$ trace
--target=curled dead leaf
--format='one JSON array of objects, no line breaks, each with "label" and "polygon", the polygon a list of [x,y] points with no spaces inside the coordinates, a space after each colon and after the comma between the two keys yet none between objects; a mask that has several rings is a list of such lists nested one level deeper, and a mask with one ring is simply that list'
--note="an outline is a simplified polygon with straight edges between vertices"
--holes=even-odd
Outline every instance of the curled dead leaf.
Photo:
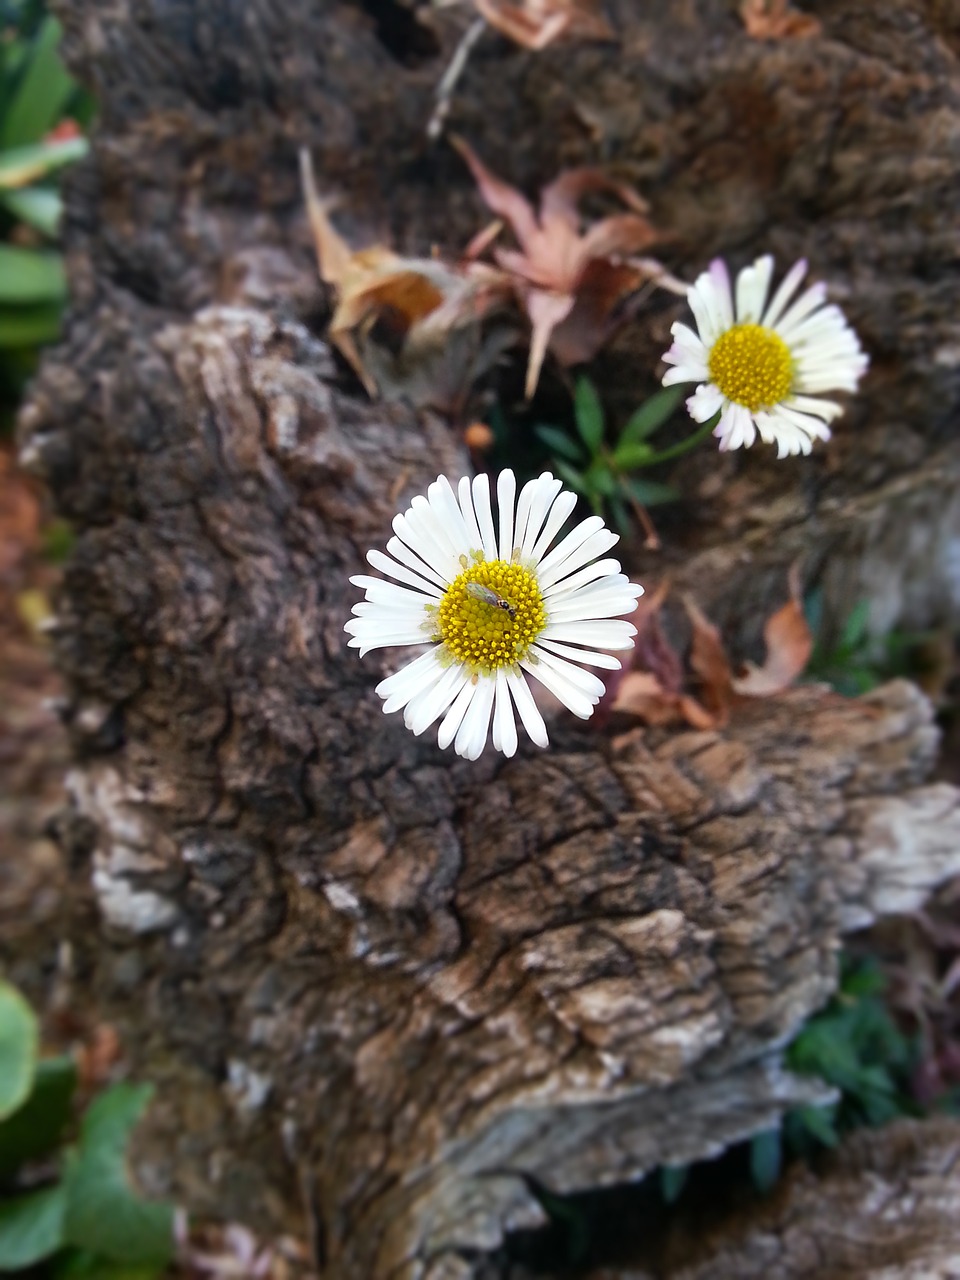
[{"label": "curled dead leaf", "polygon": [[597,0],[472,0],[479,13],[492,27],[524,47],[533,50],[541,50],[558,38],[591,39],[612,39],[614,34],[609,24],[600,12]]},{"label": "curled dead leaf", "polygon": [[309,155],[305,150],[301,154],[302,183],[321,278],[336,292],[336,306],[329,328],[329,337],[357,374],[369,395],[403,396],[412,401],[452,412],[469,383],[496,359],[513,335],[500,334],[492,341],[479,330],[483,320],[512,297],[510,277],[490,265],[473,261],[451,265],[437,258],[406,258],[381,245],[353,251],[328,217],[332,201],[319,197]]},{"label": "curled dead leaf", "polygon": [[683,601],[692,629],[690,660],[691,669],[700,681],[700,696],[715,718],[717,724],[726,724],[733,699],[733,676],[718,628],[710,621],[691,597],[685,594]]},{"label": "curled dead leaf", "polygon": [[813,638],[803,610],[798,569],[795,564],[789,574],[790,600],[769,618],[764,628],[767,656],[762,667],[749,662],[745,666],[745,674],[733,680],[733,688],[740,696],[759,697],[770,696],[787,688],[801,675],[809,660],[813,647]]},{"label": "curled dead leaf", "polygon": [[[588,361],[628,315],[621,304],[644,287],[654,284],[685,294],[687,288],[654,259],[632,257],[662,237],[646,217],[647,205],[636,190],[592,167],[564,172],[542,190],[537,210],[522,193],[489,171],[463,139],[450,137],[467,164],[488,207],[511,227],[519,248],[492,247],[497,266],[510,278],[517,298],[526,311],[532,328],[525,392],[528,398],[533,396],[548,349],[565,365]],[[589,223],[578,207],[585,194],[611,194],[630,210]],[[483,232],[484,249],[496,238]]]},{"label": "curled dead leaf", "polygon": [[793,10],[789,0],[744,0],[739,11],[748,35],[753,38],[775,40],[808,38],[819,35],[823,29],[818,18]]}]

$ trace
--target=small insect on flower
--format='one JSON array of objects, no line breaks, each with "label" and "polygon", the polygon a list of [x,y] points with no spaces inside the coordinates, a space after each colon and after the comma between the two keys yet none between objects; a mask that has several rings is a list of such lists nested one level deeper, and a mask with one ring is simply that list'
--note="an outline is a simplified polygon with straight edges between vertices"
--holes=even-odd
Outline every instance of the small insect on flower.
[{"label": "small insect on flower", "polygon": [[604,692],[603,680],[588,669],[617,670],[621,663],[610,651],[631,650],[637,629],[627,619],[642,591],[606,554],[619,539],[595,515],[562,533],[579,499],[548,471],[519,488],[513,470],[504,470],[496,480],[496,517],[487,475],[461,479],[455,490],[442,475],[393,520],[394,534],[384,551],[368,551],[368,562],[386,577],[356,575],[350,581],[365,592],[344,629],[361,655],[382,647],[422,645],[426,650],[377,685],[385,713],[402,711],[405,724],[417,736],[439,721],[438,745],[475,760],[488,742],[508,757],[518,749],[518,721],[535,745],[548,746],[547,728],[529,685],[541,685],[580,719],[589,719]]},{"label": "small insect on flower", "polygon": [[517,610],[512,604],[490,588],[480,583],[472,582],[466,584],[466,591],[473,597],[485,603],[501,609],[507,613],[512,621],[516,620]]}]

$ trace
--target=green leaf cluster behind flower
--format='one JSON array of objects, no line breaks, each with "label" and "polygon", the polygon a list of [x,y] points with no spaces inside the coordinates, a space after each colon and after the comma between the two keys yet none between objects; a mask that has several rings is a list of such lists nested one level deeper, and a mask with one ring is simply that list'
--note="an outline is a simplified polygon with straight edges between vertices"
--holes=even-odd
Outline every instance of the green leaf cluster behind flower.
[{"label": "green leaf cluster behind flower", "polygon": [[638,506],[646,508],[674,501],[680,496],[674,487],[659,481],[639,477],[634,473],[672,459],[694,447],[713,427],[712,421],[677,444],[659,451],[650,442],[650,437],[669,421],[683,394],[683,389],[673,387],[657,392],[634,412],[613,442],[607,443],[608,430],[604,411],[596,388],[585,376],[576,382],[574,402],[576,437],[554,425],[541,424],[535,427],[536,435],[551,452],[557,473],[574,491],[582,495],[596,514],[609,517],[622,534],[631,528],[630,511]]}]

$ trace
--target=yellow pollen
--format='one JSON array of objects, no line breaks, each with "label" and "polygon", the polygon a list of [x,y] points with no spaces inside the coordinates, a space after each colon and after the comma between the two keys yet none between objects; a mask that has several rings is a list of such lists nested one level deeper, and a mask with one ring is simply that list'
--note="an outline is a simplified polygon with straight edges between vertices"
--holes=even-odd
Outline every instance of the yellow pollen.
[{"label": "yellow pollen", "polygon": [[793,363],[788,346],[774,331],[756,324],[739,324],[723,333],[710,351],[708,364],[711,380],[729,400],[745,406],[752,412],[770,408],[785,399],[790,391],[793,378]]},{"label": "yellow pollen", "polygon": [[[501,560],[481,561],[468,566],[447,589],[438,606],[435,618],[436,639],[441,641],[451,660],[464,663],[476,674],[489,674],[500,668],[510,668],[520,661],[546,626],[546,613],[535,575],[518,564]],[[511,607],[515,614],[512,618],[508,609],[470,593],[466,588],[474,582],[492,592]]]}]

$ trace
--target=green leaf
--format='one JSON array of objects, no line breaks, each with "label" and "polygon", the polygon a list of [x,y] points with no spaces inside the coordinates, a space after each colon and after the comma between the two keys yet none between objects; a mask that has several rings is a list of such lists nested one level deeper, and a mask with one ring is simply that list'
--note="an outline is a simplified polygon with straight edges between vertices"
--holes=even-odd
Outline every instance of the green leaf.
[{"label": "green leaf", "polygon": [[152,1087],[119,1083],[95,1100],[84,1117],[79,1148],[68,1162],[64,1183],[67,1193],[65,1241],[116,1262],[160,1267],[171,1259],[173,1239],[173,1208],[169,1204],[141,1200],[129,1183],[125,1161],[125,1150],[129,1135],[153,1095]]},{"label": "green leaf", "polygon": [[45,1156],[56,1148],[71,1114],[71,1102],[76,1083],[76,1067],[69,1055],[38,1062],[31,1093],[22,1105],[0,1125],[0,1178],[8,1178],[27,1162]]},{"label": "green leaf", "polygon": [[5,149],[39,141],[57,122],[74,88],[74,83],[66,71],[57,49],[62,33],[59,22],[51,17],[45,21],[36,38],[25,65],[18,89],[0,128],[0,146]]},{"label": "green leaf", "polygon": [[56,252],[35,250],[0,244],[0,303],[30,303],[55,301],[62,302],[66,296],[66,280],[62,257]]},{"label": "green leaf", "polygon": [[55,238],[58,232],[63,209],[62,199],[57,191],[42,187],[30,187],[19,190],[0,192],[0,201],[15,218],[37,229],[50,238]]},{"label": "green leaf", "polygon": [[559,459],[554,459],[554,464],[559,476],[576,492],[585,495],[588,491],[582,474]]},{"label": "green leaf", "polygon": [[835,1110],[831,1107],[804,1106],[793,1113],[802,1124],[806,1130],[822,1144],[830,1148],[835,1147],[838,1141],[838,1137],[835,1126]]},{"label": "green leaf", "polygon": [[688,1164],[682,1165],[663,1165],[660,1170],[660,1185],[661,1193],[666,1204],[671,1205],[676,1202],[683,1190],[688,1180],[690,1168]]},{"label": "green leaf", "polygon": [[28,146],[16,147],[0,152],[0,189],[10,190],[24,187],[85,156],[89,149],[88,140],[82,136],[56,141],[36,143]]},{"label": "green leaf", "polygon": [[686,388],[679,386],[671,386],[656,393],[633,413],[620,434],[620,443],[637,443],[644,440],[668,420],[686,393]]},{"label": "green leaf", "polygon": [[628,470],[645,466],[655,455],[655,451],[648,445],[642,442],[621,441],[613,454],[613,462],[619,470]]},{"label": "green leaf", "polygon": [[164,1273],[165,1268],[152,1265],[139,1265],[113,1262],[88,1252],[74,1249],[65,1249],[50,1263],[51,1280],[156,1280]]},{"label": "green leaf", "polygon": [[870,602],[865,600],[858,603],[853,609],[846,620],[840,639],[839,645],[854,652],[866,638],[870,611]]},{"label": "green leaf", "polygon": [[27,1099],[34,1081],[39,1038],[37,1020],[30,1006],[19,992],[8,983],[0,981],[0,1120],[5,1119],[18,1109]]},{"label": "green leaf", "polygon": [[750,1147],[750,1167],[754,1184],[761,1193],[766,1193],[774,1186],[780,1176],[782,1161],[782,1147],[780,1130],[774,1129],[753,1136]]},{"label": "green leaf", "polygon": [[651,480],[627,480],[624,485],[643,506],[650,507],[676,501],[680,496],[678,490],[672,486]]},{"label": "green leaf", "polygon": [[62,307],[58,304],[39,304],[31,306],[4,307],[0,304],[0,348],[30,348],[54,341],[59,336],[62,322]]},{"label": "green leaf", "polygon": [[0,1272],[16,1272],[23,1271],[55,1253],[62,1246],[64,1216],[66,1199],[63,1186],[57,1185],[0,1201]]},{"label": "green leaf", "polygon": [[565,432],[558,428],[545,424],[534,427],[535,433],[548,447],[551,451],[574,462],[582,462],[582,455],[580,446]]},{"label": "green leaf", "polygon": [[592,383],[585,377],[580,377],[576,382],[574,407],[577,427],[580,435],[592,455],[597,453],[603,443],[604,429],[604,413],[599,397]]}]

